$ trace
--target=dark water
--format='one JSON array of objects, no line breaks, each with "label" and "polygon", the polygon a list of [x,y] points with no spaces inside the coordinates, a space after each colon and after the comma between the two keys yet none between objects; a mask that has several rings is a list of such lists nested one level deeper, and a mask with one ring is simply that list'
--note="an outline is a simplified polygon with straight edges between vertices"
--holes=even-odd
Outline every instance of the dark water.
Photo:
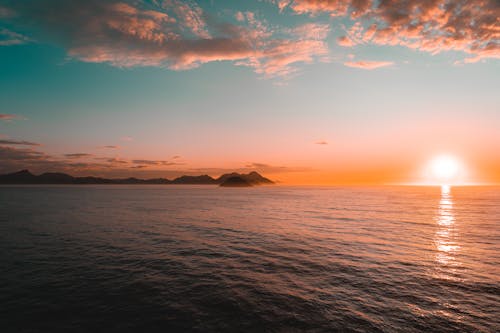
[{"label": "dark water", "polygon": [[500,188],[454,188],[448,189],[417,187],[343,188],[294,188],[282,187],[239,189],[181,186],[42,186],[38,187],[0,187],[0,332],[367,332],[500,332]]}]

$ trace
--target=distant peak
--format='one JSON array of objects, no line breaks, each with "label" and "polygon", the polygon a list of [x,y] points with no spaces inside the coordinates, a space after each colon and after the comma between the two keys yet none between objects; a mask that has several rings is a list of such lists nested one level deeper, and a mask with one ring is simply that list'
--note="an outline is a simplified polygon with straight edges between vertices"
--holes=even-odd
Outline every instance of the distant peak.
[{"label": "distant peak", "polygon": [[24,169],[22,170],[21,170],[17,172],[13,173],[16,174],[22,175],[20,174],[32,175],[32,174],[28,169]]}]

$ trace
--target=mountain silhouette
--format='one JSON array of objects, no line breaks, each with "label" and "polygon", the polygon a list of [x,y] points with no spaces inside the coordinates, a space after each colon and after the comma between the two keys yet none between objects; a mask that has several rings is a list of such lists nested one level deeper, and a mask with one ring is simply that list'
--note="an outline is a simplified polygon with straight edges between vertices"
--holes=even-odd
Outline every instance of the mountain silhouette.
[{"label": "mountain silhouette", "polygon": [[216,180],[213,178],[207,175],[202,175],[200,176],[182,176],[177,178],[172,181],[173,184],[216,184]]},{"label": "mountain silhouette", "polygon": [[239,177],[246,181],[247,182],[253,185],[274,184],[274,182],[254,171],[247,174],[240,174],[235,172],[227,174],[225,174],[216,179],[217,184],[221,184],[228,180],[229,178],[234,177]]},{"label": "mountain silhouette", "polygon": [[228,178],[227,179],[219,185],[222,187],[252,187],[253,185],[248,181],[243,178],[244,177],[238,176],[232,176]]},{"label": "mountain silhouette", "polygon": [[0,184],[183,184],[218,185],[226,183],[229,179],[234,178],[228,184],[240,182],[241,184],[246,183],[250,185],[259,185],[274,184],[274,182],[254,171],[247,174],[240,174],[236,172],[225,174],[215,179],[208,175],[192,176],[185,175],[171,180],[165,178],[143,179],[134,178],[112,179],[91,176],[81,177],[76,177],[63,173],[49,172],[38,175],[33,174],[27,170],[22,170],[17,172],[0,175]]}]

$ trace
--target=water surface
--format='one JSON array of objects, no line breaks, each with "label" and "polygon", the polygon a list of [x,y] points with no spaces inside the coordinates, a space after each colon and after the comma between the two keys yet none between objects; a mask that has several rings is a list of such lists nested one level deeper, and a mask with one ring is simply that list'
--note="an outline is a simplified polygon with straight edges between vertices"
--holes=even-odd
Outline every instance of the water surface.
[{"label": "water surface", "polygon": [[490,187],[386,187],[358,188],[270,187],[238,189],[203,186],[101,186],[0,186],[0,331],[5,332],[176,332],[383,332],[494,332],[500,329],[500,188]]}]

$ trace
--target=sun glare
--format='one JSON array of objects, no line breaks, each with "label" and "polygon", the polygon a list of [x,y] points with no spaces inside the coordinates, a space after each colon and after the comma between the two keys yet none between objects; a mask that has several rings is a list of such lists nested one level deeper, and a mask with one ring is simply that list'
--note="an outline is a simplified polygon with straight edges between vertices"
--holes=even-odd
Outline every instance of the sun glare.
[{"label": "sun glare", "polygon": [[452,156],[448,155],[440,155],[431,160],[429,164],[429,171],[431,180],[438,183],[442,185],[447,184],[449,185],[457,182],[461,172],[461,164],[458,159]]}]

